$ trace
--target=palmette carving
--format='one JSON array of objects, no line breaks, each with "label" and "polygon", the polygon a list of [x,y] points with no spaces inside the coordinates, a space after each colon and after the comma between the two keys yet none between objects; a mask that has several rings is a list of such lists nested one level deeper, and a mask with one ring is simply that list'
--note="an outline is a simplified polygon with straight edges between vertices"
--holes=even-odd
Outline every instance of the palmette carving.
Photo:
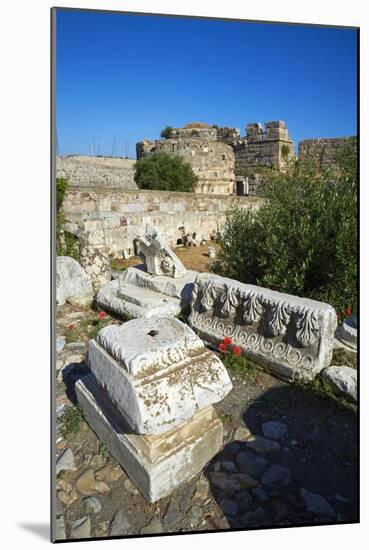
[{"label": "palmette carving", "polygon": [[289,322],[290,318],[291,311],[289,306],[286,302],[280,301],[271,304],[271,318],[269,324],[269,329],[273,336],[277,336],[285,333]]},{"label": "palmette carving", "polygon": [[201,294],[201,290],[200,292],[200,306],[203,312],[204,311],[209,311],[213,306],[216,295],[215,285],[211,280],[206,286]]},{"label": "palmette carving", "polygon": [[223,292],[220,297],[220,303],[219,312],[222,317],[229,317],[234,311],[237,307],[239,303],[237,289],[231,286],[223,285]]},{"label": "palmette carving", "polygon": [[317,313],[313,310],[304,307],[300,312],[299,317],[296,324],[296,338],[299,343],[304,346],[308,346],[313,344],[317,338],[319,331],[319,321]]},{"label": "palmette carving", "polygon": [[250,292],[245,296],[243,304],[243,312],[242,317],[243,321],[247,324],[252,324],[259,320],[263,313],[263,306],[260,295],[255,292]]}]

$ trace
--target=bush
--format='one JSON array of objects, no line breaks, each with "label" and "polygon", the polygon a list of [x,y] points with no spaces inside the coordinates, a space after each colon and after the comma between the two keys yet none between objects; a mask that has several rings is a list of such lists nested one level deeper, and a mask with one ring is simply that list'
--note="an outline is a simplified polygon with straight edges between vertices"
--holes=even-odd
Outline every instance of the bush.
[{"label": "bush", "polygon": [[167,126],[161,131],[160,136],[165,139],[170,139],[170,138],[172,134],[173,128],[169,126]]},{"label": "bush", "polygon": [[135,163],[135,180],[139,188],[145,189],[192,192],[195,190],[198,178],[193,171],[191,165],[183,160],[181,157],[159,152],[139,160]]},{"label": "bush", "polygon": [[357,180],[356,155],[348,150],[343,150],[340,156],[341,170],[340,175],[333,175],[330,171],[320,175],[310,166],[295,162],[290,165],[288,173],[274,177],[267,191],[267,202],[256,212],[236,208],[227,214],[218,259],[213,265],[213,270],[223,275],[245,282],[300,296],[326,301],[338,309],[349,307],[355,311],[357,302]]},{"label": "bush", "polygon": [[70,232],[63,230],[64,218],[63,214],[61,210],[64,198],[68,188],[68,180],[65,178],[56,178],[56,254],[59,256],[69,256],[79,261],[79,239]]}]

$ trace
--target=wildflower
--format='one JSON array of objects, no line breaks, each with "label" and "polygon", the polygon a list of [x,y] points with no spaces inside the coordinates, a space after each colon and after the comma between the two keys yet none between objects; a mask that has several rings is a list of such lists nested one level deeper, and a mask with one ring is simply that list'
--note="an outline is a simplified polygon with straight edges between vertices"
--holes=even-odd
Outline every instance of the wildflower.
[{"label": "wildflower", "polygon": [[223,343],[220,343],[218,347],[219,351],[224,352],[227,350],[227,346]]},{"label": "wildflower", "polygon": [[241,354],[241,348],[238,346],[234,346],[233,349],[233,353],[238,356],[242,355]]},{"label": "wildflower", "polygon": [[100,319],[102,319],[106,317],[107,315],[107,313],[103,311],[100,311],[98,315]]},{"label": "wildflower", "polygon": [[346,317],[350,317],[351,315],[351,310],[348,306],[345,311],[345,313]]},{"label": "wildflower", "polygon": [[73,330],[75,328],[75,324],[69,324],[71,325],[67,325],[67,329],[69,330]]},{"label": "wildflower", "polygon": [[337,317],[340,318],[341,318],[342,314],[342,312],[340,309],[337,313]]},{"label": "wildflower", "polygon": [[232,342],[232,338],[228,337],[225,337],[223,340],[224,345],[227,346],[231,344]]}]

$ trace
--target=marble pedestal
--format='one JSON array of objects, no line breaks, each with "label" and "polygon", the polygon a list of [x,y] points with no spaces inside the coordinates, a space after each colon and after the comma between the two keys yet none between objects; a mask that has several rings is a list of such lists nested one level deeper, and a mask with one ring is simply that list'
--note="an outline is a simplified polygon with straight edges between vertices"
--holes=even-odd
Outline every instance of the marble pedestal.
[{"label": "marble pedestal", "polygon": [[121,465],[148,502],[154,502],[170,494],[178,485],[194,476],[221,450],[223,443],[223,426],[212,406],[208,406],[201,409],[194,415],[171,430],[161,434],[143,436],[132,433],[131,429],[90,374],[79,380],[76,384],[76,391],[78,400],[83,410],[86,420],[102,442],[106,445],[109,451]]}]

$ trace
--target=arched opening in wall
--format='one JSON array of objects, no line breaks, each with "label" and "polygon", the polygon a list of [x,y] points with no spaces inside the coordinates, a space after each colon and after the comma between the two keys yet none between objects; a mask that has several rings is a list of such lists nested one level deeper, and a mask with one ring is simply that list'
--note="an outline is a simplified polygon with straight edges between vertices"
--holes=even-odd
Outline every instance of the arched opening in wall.
[{"label": "arched opening in wall", "polygon": [[176,243],[177,245],[178,246],[183,244],[183,240],[182,238],[178,238]]}]

